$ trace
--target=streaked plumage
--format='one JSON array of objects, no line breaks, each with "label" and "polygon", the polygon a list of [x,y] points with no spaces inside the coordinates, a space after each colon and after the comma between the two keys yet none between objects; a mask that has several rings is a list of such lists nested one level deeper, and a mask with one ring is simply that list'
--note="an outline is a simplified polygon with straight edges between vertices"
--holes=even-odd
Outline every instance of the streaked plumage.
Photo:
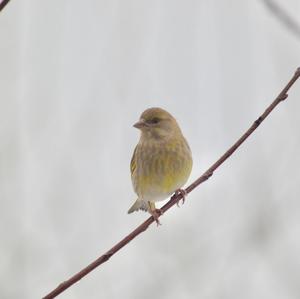
[{"label": "streaked plumage", "polygon": [[155,206],[155,202],[163,200],[182,187],[186,182],[190,174],[192,167],[192,158],[190,148],[181,131],[174,117],[166,111],[160,108],[150,108],[143,112],[138,122],[134,126],[142,131],[139,142],[136,147],[130,165],[132,182],[134,190],[139,197],[127,213],[131,213],[140,209],[151,213],[157,222],[158,215]]}]

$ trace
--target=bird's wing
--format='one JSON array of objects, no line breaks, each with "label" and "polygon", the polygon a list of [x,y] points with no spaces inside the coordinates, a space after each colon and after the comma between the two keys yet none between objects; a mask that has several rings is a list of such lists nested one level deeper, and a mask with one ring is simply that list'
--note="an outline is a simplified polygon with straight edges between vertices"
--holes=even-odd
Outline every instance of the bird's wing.
[{"label": "bird's wing", "polygon": [[131,175],[133,175],[135,171],[136,167],[136,156],[137,146],[136,146],[132,157],[130,165]]}]

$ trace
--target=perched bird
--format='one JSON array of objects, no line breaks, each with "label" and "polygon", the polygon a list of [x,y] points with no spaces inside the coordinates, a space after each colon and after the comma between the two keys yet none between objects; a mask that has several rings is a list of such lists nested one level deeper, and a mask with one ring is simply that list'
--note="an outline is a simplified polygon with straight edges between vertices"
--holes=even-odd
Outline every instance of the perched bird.
[{"label": "perched bird", "polygon": [[142,113],[138,122],[134,124],[134,127],[140,129],[141,133],[139,142],[134,151],[130,166],[132,183],[135,192],[139,197],[127,212],[130,213],[140,210],[148,211],[153,217],[155,221],[159,224],[158,217],[163,213],[155,207],[155,202],[163,200],[170,196],[173,193],[182,193],[184,202],[185,191],[180,188],[186,183],[192,168],[192,157],[190,148],[180,129],[176,120],[170,113],[160,108],[149,108]]}]

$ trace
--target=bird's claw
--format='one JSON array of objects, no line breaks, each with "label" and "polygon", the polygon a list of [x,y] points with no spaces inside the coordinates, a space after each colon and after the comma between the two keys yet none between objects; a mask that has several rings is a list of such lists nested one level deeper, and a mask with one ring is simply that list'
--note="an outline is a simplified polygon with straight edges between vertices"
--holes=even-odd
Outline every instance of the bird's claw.
[{"label": "bird's claw", "polygon": [[[182,197],[182,206],[185,202],[185,198],[186,200],[187,193],[185,189],[177,189],[175,192],[175,196],[178,196],[180,194]],[[178,200],[177,203],[176,203],[179,208],[179,204],[180,200]]]},{"label": "bird's claw", "polygon": [[157,226],[161,225],[161,224],[158,218],[162,215],[163,215],[163,211],[160,209],[156,209],[151,211],[150,212],[150,213],[152,216],[157,225]]},{"label": "bird's claw", "polygon": [[162,216],[164,213],[162,209],[155,209],[155,212],[160,216]]}]

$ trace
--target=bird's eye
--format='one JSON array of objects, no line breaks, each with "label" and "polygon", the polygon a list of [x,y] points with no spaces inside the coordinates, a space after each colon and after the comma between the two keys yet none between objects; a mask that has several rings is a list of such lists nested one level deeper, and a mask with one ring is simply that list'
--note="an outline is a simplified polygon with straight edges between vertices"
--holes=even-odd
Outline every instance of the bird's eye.
[{"label": "bird's eye", "polygon": [[155,117],[151,119],[148,121],[150,124],[156,124],[161,120],[159,118]]}]

